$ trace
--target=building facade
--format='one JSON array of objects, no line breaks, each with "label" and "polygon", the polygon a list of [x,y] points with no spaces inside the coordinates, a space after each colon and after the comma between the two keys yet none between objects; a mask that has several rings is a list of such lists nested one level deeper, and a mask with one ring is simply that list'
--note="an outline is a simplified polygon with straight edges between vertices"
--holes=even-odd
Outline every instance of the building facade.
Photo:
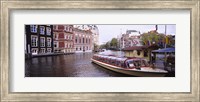
[{"label": "building facade", "polygon": [[132,47],[128,47],[123,49],[124,52],[126,57],[137,57],[141,58],[146,57],[148,58],[148,49],[147,51],[148,47],[149,46],[134,46]]},{"label": "building facade", "polygon": [[74,35],[75,33],[74,44],[75,51],[76,53],[83,52],[92,52],[93,41],[92,32],[89,30],[85,30],[77,28],[74,28]]},{"label": "building facade", "polygon": [[36,55],[37,54],[52,53],[54,51],[53,48],[53,26],[51,25],[25,25],[25,53],[28,54]]},{"label": "building facade", "polygon": [[74,36],[73,29],[73,25],[53,25],[53,31],[54,47],[54,52],[57,53],[73,53],[75,52],[74,45]]},{"label": "building facade", "polygon": [[120,42],[120,48],[123,49],[128,47],[137,46],[142,46],[141,35],[140,37],[140,32],[135,30],[128,30],[127,29],[126,34],[122,34],[122,35],[119,42]]},{"label": "building facade", "polygon": [[91,31],[92,35],[92,48],[91,48],[93,51],[98,49],[99,43],[99,30],[97,26],[95,25],[74,25],[74,29],[75,28],[86,31]]},{"label": "building facade", "polygon": [[[92,25],[91,24],[90,29],[92,33],[93,41],[94,44],[98,46],[99,44],[99,31],[97,26],[96,25]],[[95,48],[94,47],[96,46],[93,46],[92,50],[93,49],[94,51]]]}]

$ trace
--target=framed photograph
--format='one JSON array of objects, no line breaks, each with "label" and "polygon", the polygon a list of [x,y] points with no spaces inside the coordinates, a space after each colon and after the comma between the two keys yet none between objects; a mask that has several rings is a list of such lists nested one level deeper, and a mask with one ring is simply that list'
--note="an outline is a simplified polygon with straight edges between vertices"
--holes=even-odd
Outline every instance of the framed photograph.
[{"label": "framed photograph", "polygon": [[200,101],[199,92],[200,94],[199,85],[199,45],[199,0],[193,1],[165,1],[161,0],[157,1],[132,1],[128,0],[122,1],[117,1],[113,0],[107,1],[97,1],[99,0],[90,1],[86,0],[82,1],[77,0],[73,1],[64,0],[56,1],[49,0],[45,1],[30,0],[26,1],[17,0],[13,1],[3,1],[1,3],[1,46],[1,65],[0,69],[1,75],[1,87],[0,91],[1,95],[1,101],[89,101]]}]

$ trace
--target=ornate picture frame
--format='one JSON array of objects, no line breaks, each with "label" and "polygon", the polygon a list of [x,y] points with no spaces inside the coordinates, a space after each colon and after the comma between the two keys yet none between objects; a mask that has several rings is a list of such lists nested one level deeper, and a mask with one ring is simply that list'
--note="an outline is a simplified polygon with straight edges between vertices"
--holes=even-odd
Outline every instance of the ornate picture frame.
[{"label": "ornate picture frame", "polygon": [[[200,20],[199,13],[199,0],[190,0],[186,1],[184,0],[180,0],[168,1],[162,0],[154,1],[156,0],[137,1],[127,0],[123,1],[113,0],[106,1],[102,0],[101,1],[93,0],[77,0],[73,1],[69,0],[54,0],[56,1],[48,0],[41,1],[35,0],[30,0],[26,1],[20,0],[1,0],[1,29],[0,42],[1,52],[0,56],[1,60],[1,65],[0,70],[1,74],[0,81],[1,81],[0,86],[1,101],[44,101],[104,101],[162,101],[200,101],[199,74],[200,70],[198,69],[200,68],[199,64],[200,60],[199,55],[199,49],[200,45],[199,40],[199,18]],[[97,93],[93,92],[85,93],[76,93],[68,92],[62,93],[56,92],[52,93],[42,92],[43,93],[35,92],[34,93],[28,92],[22,92],[24,93],[16,92],[10,92],[10,87],[9,80],[11,80],[9,75],[11,63],[10,62],[10,31],[9,26],[10,20],[9,20],[11,10],[16,10],[14,9],[28,10],[26,9],[33,10],[48,10],[52,9],[59,10],[67,9],[100,10],[98,9],[105,10],[119,10],[123,9],[130,10],[160,10],[164,9],[181,10],[190,10],[191,20],[191,28],[190,46],[191,44],[190,51],[191,70],[190,76],[191,74],[190,80],[191,92],[185,93],[187,92],[180,92],[166,93],[162,92],[151,93],[147,92],[137,93],[132,93],[108,92],[104,92]]]}]

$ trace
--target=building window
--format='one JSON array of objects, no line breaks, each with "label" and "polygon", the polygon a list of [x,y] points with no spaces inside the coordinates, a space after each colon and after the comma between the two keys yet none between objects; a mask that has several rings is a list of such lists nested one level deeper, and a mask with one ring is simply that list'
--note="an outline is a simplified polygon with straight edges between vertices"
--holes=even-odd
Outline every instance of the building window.
[{"label": "building window", "polygon": [[47,38],[47,47],[51,47],[51,38]]},{"label": "building window", "polygon": [[81,43],[81,37],[79,40],[79,43]]},{"label": "building window", "polygon": [[47,35],[51,35],[51,28],[50,27],[46,27],[46,33]]},{"label": "building window", "polygon": [[38,37],[36,36],[31,36],[31,46],[33,47],[37,47]]},{"label": "building window", "polygon": [[70,27],[69,31],[72,32],[72,28]]},{"label": "building window", "polygon": [[32,33],[37,33],[37,25],[30,25],[30,29]]},{"label": "building window", "polygon": [[45,39],[46,38],[42,37],[40,39],[40,45],[41,47],[45,47]]},{"label": "building window", "polygon": [[81,48],[80,46],[80,50],[83,50]]},{"label": "building window", "polygon": [[68,31],[68,26],[65,26],[65,30]]},{"label": "building window", "polygon": [[75,39],[75,43],[77,43],[77,36]]},{"label": "building window", "polygon": [[70,39],[71,41],[73,38],[71,34]]},{"label": "building window", "polygon": [[40,51],[41,53],[45,53],[45,48],[41,48]]},{"label": "building window", "polygon": [[53,29],[56,30],[58,29],[58,26],[57,25],[53,25]]},{"label": "building window", "polygon": [[140,55],[140,51],[138,49],[137,51],[137,55],[139,56]]},{"label": "building window", "polygon": [[56,37],[57,40],[59,35],[60,34],[56,34],[55,38]]},{"label": "building window", "polygon": [[55,40],[57,36],[56,35],[58,34],[54,33],[53,36],[53,37]]},{"label": "building window", "polygon": [[54,42],[54,47],[57,48],[58,48],[58,42]]},{"label": "building window", "polygon": [[67,39],[67,34],[65,34],[64,39]]},{"label": "building window", "polygon": [[70,40],[70,34],[68,37],[68,40]]},{"label": "building window", "polygon": [[72,47],[70,46],[72,45],[68,44],[68,48]]},{"label": "building window", "polygon": [[31,50],[32,54],[38,54],[38,49],[36,48],[32,48]]},{"label": "building window", "polygon": [[68,48],[68,44],[66,42],[65,44],[65,48]]},{"label": "building window", "polygon": [[76,52],[78,50],[77,46],[76,48]]},{"label": "building window", "polygon": [[45,27],[44,26],[40,26],[40,34],[44,35],[45,33]]},{"label": "building window", "polygon": [[148,57],[148,51],[146,50],[144,50],[144,57]]},{"label": "building window", "polygon": [[51,53],[52,49],[50,48],[48,48],[47,51],[47,53]]},{"label": "building window", "polygon": [[84,42],[84,37],[83,39],[83,44]]},{"label": "building window", "polygon": [[70,47],[73,48],[73,44],[71,44]]}]

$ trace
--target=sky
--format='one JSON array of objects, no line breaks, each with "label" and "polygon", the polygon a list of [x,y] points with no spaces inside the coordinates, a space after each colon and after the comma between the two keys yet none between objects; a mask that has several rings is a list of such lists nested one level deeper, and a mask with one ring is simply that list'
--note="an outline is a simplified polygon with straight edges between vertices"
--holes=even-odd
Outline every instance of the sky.
[{"label": "sky", "polygon": [[[136,30],[141,32],[141,34],[149,31],[157,29],[155,27],[155,25],[95,25],[98,27],[99,31],[99,43],[102,44],[103,44],[109,41],[113,38],[115,37],[116,38],[122,34],[126,33],[126,30]],[[174,35],[176,34],[176,25],[172,24],[173,25],[166,25],[166,34],[169,35],[169,34]],[[158,25],[158,33],[162,33],[165,34],[165,25]]]}]

